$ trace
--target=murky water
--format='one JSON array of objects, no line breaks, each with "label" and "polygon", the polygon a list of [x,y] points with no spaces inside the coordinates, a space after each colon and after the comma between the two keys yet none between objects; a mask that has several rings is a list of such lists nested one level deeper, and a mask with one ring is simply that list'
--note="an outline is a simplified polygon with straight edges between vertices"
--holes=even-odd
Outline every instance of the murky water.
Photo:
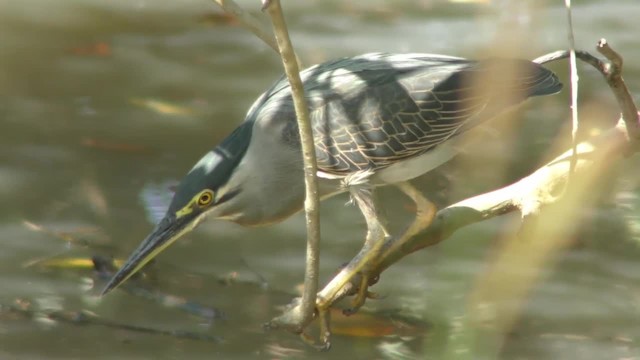
[{"label": "murky water", "polygon": [[[209,1],[0,1],[0,212],[0,305],[0,359],[79,358],[254,358],[324,357],[301,343],[295,336],[281,332],[262,333],[261,327],[290,299],[303,275],[304,225],[300,213],[279,225],[251,230],[211,220],[160,256],[150,276],[140,286],[179,296],[226,313],[225,320],[212,320],[120,290],[99,301],[91,296],[89,264],[53,264],[52,259],[88,258],[94,255],[125,257],[151,229],[147,207],[190,168],[195,160],[227,135],[241,120],[254,98],[281,74],[280,61],[271,50],[228,18],[213,15],[218,9]],[[625,189],[633,206],[638,183],[635,159],[629,159],[598,208],[584,210],[587,217],[570,249],[557,256],[534,288],[511,332],[502,340],[500,355],[505,358],[534,358],[595,359],[640,357],[640,250],[626,212],[615,201]],[[559,2],[496,1],[490,5],[457,5],[439,1],[332,1],[284,1],[295,44],[305,64],[371,51],[428,52],[477,57],[500,53],[497,49],[508,45],[518,56],[531,58],[566,46],[565,11]],[[410,256],[385,273],[374,289],[385,296],[367,305],[374,315],[347,326],[337,321],[331,356],[343,358],[477,358],[478,345],[460,338],[469,305],[469,295],[490,260],[496,241],[518,232],[513,217],[508,216],[466,228],[442,244]],[[567,91],[556,97],[531,101],[518,113],[512,141],[489,135],[480,150],[462,157],[448,169],[449,177],[464,174],[443,191],[445,175],[415,181],[441,203],[502,185],[525,174],[550,155],[552,144],[568,133]],[[599,37],[606,37],[625,58],[625,78],[637,97],[640,87],[639,7],[637,0],[579,1],[574,12],[577,46],[591,50]],[[339,197],[323,203],[322,273],[324,282],[360,248],[365,225],[356,208],[345,206],[346,198]],[[581,76],[582,113],[600,116],[590,126],[606,128],[617,118],[615,102],[597,74],[583,66]],[[393,224],[401,224],[411,216],[411,204],[391,188],[382,193]],[[222,342],[182,338],[178,331],[222,337]],[[124,328],[124,324],[174,332],[167,335]],[[66,318],[46,319],[55,310],[69,311]],[[551,66],[566,80],[565,63]],[[408,329],[399,326],[401,318],[416,326]],[[258,1],[242,1],[243,6],[257,8]],[[229,285],[219,283],[225,277],[238,277]],[[488,131],[503,133],[504,122]],[[75,312],[90,310],[97,318]],[[374,329],[373,336],[364,336],[364,329]]]}]

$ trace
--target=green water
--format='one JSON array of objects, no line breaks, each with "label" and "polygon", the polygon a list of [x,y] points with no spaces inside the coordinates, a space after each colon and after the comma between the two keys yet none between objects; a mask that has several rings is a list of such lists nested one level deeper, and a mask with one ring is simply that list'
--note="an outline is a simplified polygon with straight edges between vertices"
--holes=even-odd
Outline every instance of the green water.
[{"label": "green water", "polygon": [[[207,16],[218,10],[210,1],[4,1],[0,1],[0,250],[0,304],[10,305],[18,299],[36,309],[88,310],[107,320],[165,330],[180,330],[224,337],[221,344],[101,326],[28,319],[11,312],[0,312],[0,359],[268,358],[325,358],[287,332],[263,332],[260,325],[276,315],[302,278],[304,263],[304,220],[300,214],[278,225],[250,230],[226,222],[208,221],[159,257],[148,286],[223,310],[228,318],[213,322],[117,290],[99,302],[88,289],[90,271],[24,265],[49,256],[86,258],[95,255],[126,257],[152,227],[140,194],[150,186],[163,187],[182,176],[199,157],[227,135],[241,120],[254,99],[282,73],[278,57],[250,33],[224,18]],[[599,207],[587,210],[573,246],[546,266],[543,279],[536,284],[510,334],[502,339],[499,356],[510,359],[613,359],[640,357],[640,251],[625,219],[616,200],[623,188],[635,192],[637,159],[628,158]],[[492,5],[457,5],[439,1],[362,1],[283,1],[295,45],[305,64],[372,51],[437,53],[471,57],[489,56],[496,43],[521,29],[523,36],[513,50],[518,56],[531,58],[566,46],[565,11],[560,2],[495,1]],[[374,288],[384,299],[368,302],[368,310],[393,311],[426,326],[426,330],[372,338],[335,335],[331,358],[474,358],[483,346],[465,340],[461,328],[466,323],[470,292],[486,269],[497,240],[518,232],[513,215],[463,229],[441,245],[410,256],[386,272]],[[442,174],[416,180],[416,184],[442,203],[498,187],[527,173],[551,154],[552,144],[569,133],[568,91],[556,97],[533,100],[515,114],[511,138],[502,140],[503,120],[474,152],[462,156]],[[576,2],[574,16],[577,45],[588,50],[604,36],[625,56],[625,77],[636,98],[640,87],[638,0]],[[364,233],[364,220],[343,196],[323,203],[322,280],[326,280],[359,249]],[[581,68],[582,113],[600,116],[588,125],[605,128],[615,121],[618,111],[608,89],[592,70]],[[411,203],[390,188],[381,194],[393,224],[403,224],[411,215]],[[88,244],[71,242],[25,226],[27,220],[54,232],[66,232]],[[222,287],[217,279],[234,271],[250,283]],[[565,63],[552,66],[567,84]],[[255,285],[256,273],[268,281],[268,290]],[[241,1],[242,6],[257,8],[258,1]]]}]

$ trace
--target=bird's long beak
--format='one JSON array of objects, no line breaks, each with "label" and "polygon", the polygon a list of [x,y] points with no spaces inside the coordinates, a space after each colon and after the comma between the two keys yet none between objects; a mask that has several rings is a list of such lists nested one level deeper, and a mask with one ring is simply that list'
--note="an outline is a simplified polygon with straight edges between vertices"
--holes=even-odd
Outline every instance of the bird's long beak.
[{"label": "bird's long beak", "polygon": [[163,219],[132,254],[126,262],[110,280],[101,292],[101,296],[103,296],[123,283],[142,268],[155,257],[184,234],[192,229],[197,222],[192,218],[188,216],[177,218],[172,215],[166,215]]}]

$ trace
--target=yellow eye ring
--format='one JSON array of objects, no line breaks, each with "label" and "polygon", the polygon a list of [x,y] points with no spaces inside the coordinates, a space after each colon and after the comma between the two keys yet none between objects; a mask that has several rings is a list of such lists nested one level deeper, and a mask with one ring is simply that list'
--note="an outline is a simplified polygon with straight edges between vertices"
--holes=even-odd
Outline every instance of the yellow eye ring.
[{"label": "yellow eye ring", "polygon": [[210,190],[204,190],[199,196],[197,202],[199,206],[206,206],[210,204],[213,200],[213,192]]}]

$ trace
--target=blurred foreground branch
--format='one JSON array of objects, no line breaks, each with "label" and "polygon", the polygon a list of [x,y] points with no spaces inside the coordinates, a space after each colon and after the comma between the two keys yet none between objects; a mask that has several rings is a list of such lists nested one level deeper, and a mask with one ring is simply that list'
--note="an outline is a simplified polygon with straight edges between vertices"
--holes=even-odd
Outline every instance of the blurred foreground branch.
[{"label": "blurred foreground branch", "polygon": [[301,63],[293,48],[291,43],[279,0],[262,0],[262,10],[267,12],[272,22],[274,37],[269,30],[258,18],[247,12],[232,0],[214,0],[224,11],[236,17],[241,24],[252,32],[280,55],[292,92],[303,154],[305,181],[305,211],[307,222],[307,247],[304,289],[301,303],[292,310],[273,320],[268,326],[273,327],[284,327],[294,332],[301,333],[305,326],[310,323],[314,315],[316,295],[318,287],[320,230],[318,186],[317,177],[317,168],[313,138],[302,82],[299,75]]},{"label": "blurred foreground branch", "polygon": [[[270,16],[277,42],[279,51],[292,92],[303,158],[305,189],[305,198],[304,207],[306,218],[307,242],[303,295],[299,306],[275,319],[270,323],[270,327],[284,327],[296,333],[302,333],[307,324],[313,319],[316,303],[316,295],[318,290],[320,227],[319,196],[317,174],[318,170],[316,158],[315,147],[307,102],[305,98],[304,89],[296,56],[290,40],[281,5],[279,0],[263,0],[263,8]],[[322,321],[321,332],[328,333],[327,321]]]}]

